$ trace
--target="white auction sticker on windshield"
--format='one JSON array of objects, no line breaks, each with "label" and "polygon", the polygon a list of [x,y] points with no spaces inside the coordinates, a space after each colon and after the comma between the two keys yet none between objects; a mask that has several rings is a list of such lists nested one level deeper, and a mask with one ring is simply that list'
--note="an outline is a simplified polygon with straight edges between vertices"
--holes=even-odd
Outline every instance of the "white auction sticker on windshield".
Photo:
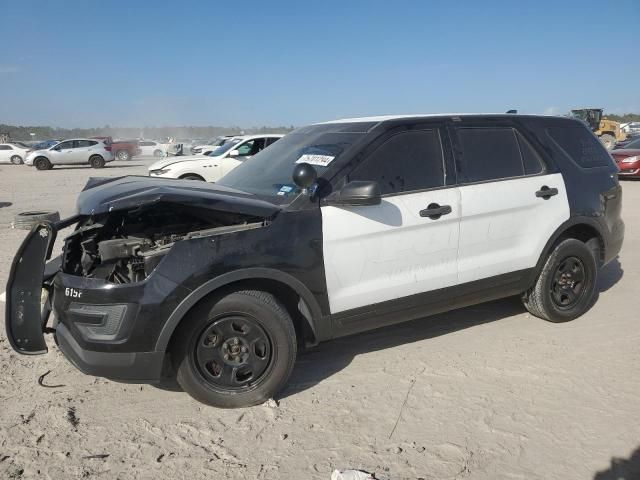
[{"label": "white auction sticker on windshield", "polygon": [[307,163],[313,165],[323,166],[327,166],[333,161],[335,157],[331,156],[315,154],[304,154],[294,163],[298,164],[303,163]]}]

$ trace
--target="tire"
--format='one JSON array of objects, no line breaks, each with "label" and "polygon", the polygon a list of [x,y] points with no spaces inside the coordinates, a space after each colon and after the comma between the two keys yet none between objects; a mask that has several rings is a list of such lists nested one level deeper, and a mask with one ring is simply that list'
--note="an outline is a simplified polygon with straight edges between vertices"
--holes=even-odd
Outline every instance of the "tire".
[{"label": "tire", "polygon": [[97,169],[102,168],[105,166],[105,162],[104,158],[99,155],[93,155],[89,160],[90,166]]},{"label": "tire", "polygon": [[522,297],[524,306],[531,314],[548,321],[558,323],[572,320],[584,314],[593,304],[596,298],[595,291],[597,280],[598,269],[596,257],[593,249],[586,244],[576,239],[565,239],[558,244],[550,254],[533,287],[524,293]]},{"label": "tire", "polygon": [[159,158],[163,156],[163,152],[162,151],[158,149],[153,152],[153,156],[157,158]]},{"label": "tire", "polygon": [[603,144],[607,150],[613,150],[615,146],[616,140],[614,136],[610,134],[604,134],[600,136],[600,139]]},{"label": "tire", "polygon": [[208,405],[223,408],[247,407],[263,403],[278,393],[286,383],[294,366],[297,350],[296,333],[289,313],[273,295],[260,291],[247,290],[231,293],[221,298],[213,298],[197,307],[182,324],[172,340],[170,350],[178,384],[193,398]]},{"label": "tire", "polygon": [[23,160],[20,156],[16,155],[15,155],[11,157],[11,163],[13,163],[15,165],[19,165],[23,164]]},{"label": "tire", "polygon": [[44,222],[57,223],[60,219],[59,213],[56,211],[31,211],[29,212],[24,212],[16,214],[14,218],[13,227],[18,229],[29,230],[34,226]]},{"label": "tire", "polygon": [[126,150],[118,150],[116,153],[116,159],[120,161],[127,161],[131,159],[131,157],[130,153]]},{"label": "tire", "polygon": [[181,179],[187,180],[204,181],[204,178],[196,174],[186,174],[182,176],[179,178]]},{"label": "tire", "polygon": [[34,164],[37,170],[50,170],[53,166],[47,158],[43,157],[39,157],[35,159]]}]

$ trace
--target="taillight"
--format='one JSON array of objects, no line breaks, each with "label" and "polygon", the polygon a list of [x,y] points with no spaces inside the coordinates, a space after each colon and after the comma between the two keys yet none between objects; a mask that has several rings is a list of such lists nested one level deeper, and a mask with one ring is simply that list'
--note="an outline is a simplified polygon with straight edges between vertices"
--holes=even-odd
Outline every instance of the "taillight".
[{"label": "taillight", "polygon": [[105,145],[105,150],[111,152],[112,148],[110,145]]}]

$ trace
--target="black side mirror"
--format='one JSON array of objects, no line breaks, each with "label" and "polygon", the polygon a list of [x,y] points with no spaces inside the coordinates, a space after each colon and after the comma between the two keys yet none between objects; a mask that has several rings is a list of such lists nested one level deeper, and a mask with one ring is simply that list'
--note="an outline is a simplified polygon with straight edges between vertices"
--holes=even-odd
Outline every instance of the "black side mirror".
[{"label": "black side mirror", "polygon": [[381,192],[378,183],[374,181],[352,181],[347,184],[339,191],[333,193],[326,197],[325,202],[326,205],[341,206],[369,206],[381,204]]},{"label": "black side mirror", "polygon": [[313,166],[307,163],[301,163],[295,165],[293,172],[292,177],[295,184],[304,190],[306,190],[314,184],[317,178],[317,172]]}]

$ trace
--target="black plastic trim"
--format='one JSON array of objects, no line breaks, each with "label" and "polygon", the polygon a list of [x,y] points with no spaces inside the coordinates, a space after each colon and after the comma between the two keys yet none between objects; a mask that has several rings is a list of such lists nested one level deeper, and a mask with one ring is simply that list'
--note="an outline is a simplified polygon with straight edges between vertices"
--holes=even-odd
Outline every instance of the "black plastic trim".
[{"label": "black plastic trim", "polygon": [[331,334],[328,328],[329,323],[322,321],[323,316],[315,297],[302,282],[288,274],[278,270],[263,268],[249,268],[226,273],[204,283],[187,296],[172,313],[162,328],[155,347],[155,351],[165,351],[175,329],[189,310],[206,296],[219,289],[234,282],[245,280],[273,280],[285,284],[294,290],[305,302],[309,308],[312,318],[306,318],[317,342],[322,341],[330,338]]},{"label": "black plastic trim", "polygon": [[83,373],[90,375],[115,379],[124,381],[146,383],[158,381],[161,377],[165,353],[161,352],[103,352],[86,350],[81,347],[64,324],[58,324],[55,333],[55,338],[59,348],[68,360]]}]

